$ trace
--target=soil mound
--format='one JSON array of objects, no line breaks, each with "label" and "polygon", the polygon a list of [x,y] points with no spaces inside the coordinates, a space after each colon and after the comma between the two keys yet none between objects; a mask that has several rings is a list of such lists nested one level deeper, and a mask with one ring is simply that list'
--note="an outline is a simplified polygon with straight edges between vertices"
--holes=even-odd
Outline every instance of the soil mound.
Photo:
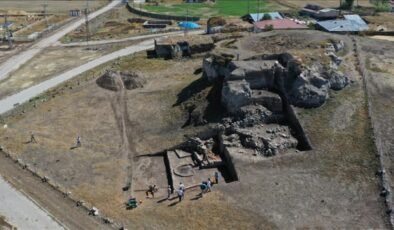
[{"label": "soil mound", "polygon": [[142,76],[141,75],[134,72],[123,72],[107,71],[106,73],[97,79],[96,83],[102,88],[114,91],[118,91],[125,88],[128,90],[130,90],[138,88],[142,88],[146,82],[146,79]]}]

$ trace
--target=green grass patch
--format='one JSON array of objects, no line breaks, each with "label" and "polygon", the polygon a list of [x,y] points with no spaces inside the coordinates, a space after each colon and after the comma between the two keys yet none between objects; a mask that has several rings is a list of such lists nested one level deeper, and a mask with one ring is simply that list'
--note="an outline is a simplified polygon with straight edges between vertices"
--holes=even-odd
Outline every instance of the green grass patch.
[{"label": "green grass patch", "polygon": [[248,14],[248,12],[252,13],[261,12],[265,12],[278,10],[280,6],[276,4],[264,1],[250,0],[217,0],[217,3],[192,3],[170,4],[162,4],[158,6],[150,6],[148,5],[144,6],[144,9],[151,12],[161,13],[175,15],[184,15],[195,16],[203,18],[207,18],[213,16],[242,16]]}]

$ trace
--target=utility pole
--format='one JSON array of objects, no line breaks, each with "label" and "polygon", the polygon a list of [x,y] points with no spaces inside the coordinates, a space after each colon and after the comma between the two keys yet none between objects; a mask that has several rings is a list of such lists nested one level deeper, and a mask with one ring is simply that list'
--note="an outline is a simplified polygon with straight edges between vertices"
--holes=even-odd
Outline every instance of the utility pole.
[{"label": "utility pole", "polygon": [[47,16],[47,13],[48,1],[46,0],[45,1],[43,5],[43,12],[46,24],[46,27],[49,27]]},{"label": "utility pole", "polygon": [[188,30],[187,32],[188,28],[187,27],[188,23],[189,9],[189,4],[191,3],[186,2],[187,5],[186,10],[187,10],[186,15],[186,19],[184,27],[184,36],[187,36]]},{"label": "utility pole", "polygon": [[9,48],[10,49],[14,48],[13,47],[12,38],[12,34],[9,28],[7,14],[5,14],[4,16],[5,20],[4,18],[4,23],[3,27],[5,31],[5,39],[7,39],[8,40]]},{"label": "utility pole", "polygon": [[88,16],[89,12],[89,0],[86,0],[86,7],[84,11],[85,17],[85,22],[86,36],[86,40],[88,46],[89,44],[90,35],[89,32],[89,20]]}]

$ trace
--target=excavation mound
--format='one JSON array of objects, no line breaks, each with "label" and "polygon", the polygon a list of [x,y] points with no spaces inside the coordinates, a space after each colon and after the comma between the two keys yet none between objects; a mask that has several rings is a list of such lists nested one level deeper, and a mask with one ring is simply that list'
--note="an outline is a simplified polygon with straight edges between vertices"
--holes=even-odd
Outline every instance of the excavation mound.
[{"label": "excavation mound", "polygon": [[138,88],[142,88],[146,82],[145,78],[143,77],[139,74],[132,72],[122,72],[108,71],[103,75],[97,79],[96,83],[102,88],[114,91],[118,91],[125,88],[126,89],[130,90]]}]

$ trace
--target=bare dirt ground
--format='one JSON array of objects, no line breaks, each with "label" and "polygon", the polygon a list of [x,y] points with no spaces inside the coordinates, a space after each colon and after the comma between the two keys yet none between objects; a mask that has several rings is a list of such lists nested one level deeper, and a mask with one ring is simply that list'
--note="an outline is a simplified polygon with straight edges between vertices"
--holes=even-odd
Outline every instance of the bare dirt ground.
[{"label": "bare dirt ground", "polygon": [[379,13],[379,15],[369,16],[365,16],[364,19],[366,19],[369,24],[368,26],[369,26],[371,30],[376,30],[379,26],[383,26],[387,31],[394,31],[394,14],[390,13]]},{"label": "bare dirt ground", "polygon": [[[137,15],[130,13],[124,5],[122,5],[100,16],[93,20],[90,24],[89,32],[89,36],[91,40],[98,40],[119,39],[128,37],[136,35],[146,34],[152,32],[148,29],[144,29],[141,23],[130,23],[127,19],[134,18],[144,18]],[[64,43],[84,41],[86,38],[86,30],[85,25],[83,25],[64,37],[60,40]],[[178,29],[176,24],[165,29],[159,30],[163,32]]]},{"label": "bare dirt ground", "polygon": [[[381,155],[384,169],[388,178],[391,191],[393,191],[394,187],[393,183],[394,179],[394,161],[393,157],[394,145],[393,139],[394,131],[394,108],[392,104],[394,97],[394,49],[393,51],[394,42],[386,41],[377,42],[372,39],[363,39],[358,40],[362,50],[361,51],[360,55],[365,66],[367,84],[367,88],[371,105],[370,112],[376,140],[377,149]],[[390,194],[389,202],[393,205],[392,194]]]},{"label": "bare dirt ground", "polygon": [[[343,69],[355,82],[341,92],[331,92],[331,98],[319,109],[298,110],[304,127],[313,145],[313,151],[290,154],[256,162],[234,160],[240,181],[231,183],[221,183],[213,188],[213,192],[201,199],[196,198],[197,190],[188,190],[184,201],[178,203],[174,200],[165,201],[167,180],[161,156],[147,158],[142,155],[157,153],[182,142],[185,134],[192,134],[207,127],[182,127],[188,117],[181,105],[174,106],[182,95],[188,100],[192,95],[192,87],[200,77],[201,57],[176,61],[156,59],[146,59],[144,54],[128,57],[98,68],[58,87],[2,118],[1,124],[8,124],[8,129],[0,128],[0,143],[11,150],[17,156],[72,192],[73,195],[95,205],[100,211],[133,229],[151,228],[156,229],[259,229],[328,228],[361,229],[365,228],[384,229],[389,228],[384,201],[379,195],[379,177],[375,176],[379,163],[375,153],[361,79],[355,70],[350,40],[347,36],[333,35],[312,31],[269,32],[272,40],[279,42],[274,52],[289,51],[309,62],[308,56],[313,55],[318,60],[322,59],[320,45],[331,38],[344,40],[347,49],[342,54],[346,62]],[[114,92],[100,88],[95,81],[107,68],[136,71],[148,79],[144,88]],[[121,191],[125,181],[125,171],[130,161],[125,160],[124,153],[128,149],[133,165],[134,195],[143,202],[137,209],[128,211],[124,209],[125,197],[130,193]],[[255,37],[247,37],[244,41],[239,41],[248,52],[264,52],[272,47],[272,43],[266,44],[266,33]],[[146,199],[144,190],[153,182],[159,186],[159,192],[154,199]],[[205,101],[210,91],[209,86],[195,96],[195,100]],[[27,144],[31,131],[35,132],[38,144]],[[77,135],[82,136],[82,147],[73,149]],[[297,46],[288,48],[286,40],[293,41]],[[129,146],[124,149],[126,136]],[[256,41],[253,45],[247,41]]]},{"label": "bare dirt ground", "polygon": [[[28,5],[28,10],[34,12],[41,12],[43,9],[43,1],[37,0],[20,0],[16,1],[12,0],[0,0],[0,10],[26,10]],[[80,9],[85,8],[86,4],[86,0],[48,0],[48,13],[63,13],[68,14],[68,11],[72,9]],[[91,8],[97,8],[106,4],[109,1],[103,0],[90,0],[89,3]]]},{"label": "bare dirt ground", "polygon": [[36,84],[53,76],[61,73],[74,67],[76,67],[102,56],[134,43],[133,41],[120,44],[110,45],[104,45],[92,47],[54,47],[48,48],[36,58],[31,60],[16,71],[8,78],[0,82],[0,98],[3,98],[24,89]]}]

